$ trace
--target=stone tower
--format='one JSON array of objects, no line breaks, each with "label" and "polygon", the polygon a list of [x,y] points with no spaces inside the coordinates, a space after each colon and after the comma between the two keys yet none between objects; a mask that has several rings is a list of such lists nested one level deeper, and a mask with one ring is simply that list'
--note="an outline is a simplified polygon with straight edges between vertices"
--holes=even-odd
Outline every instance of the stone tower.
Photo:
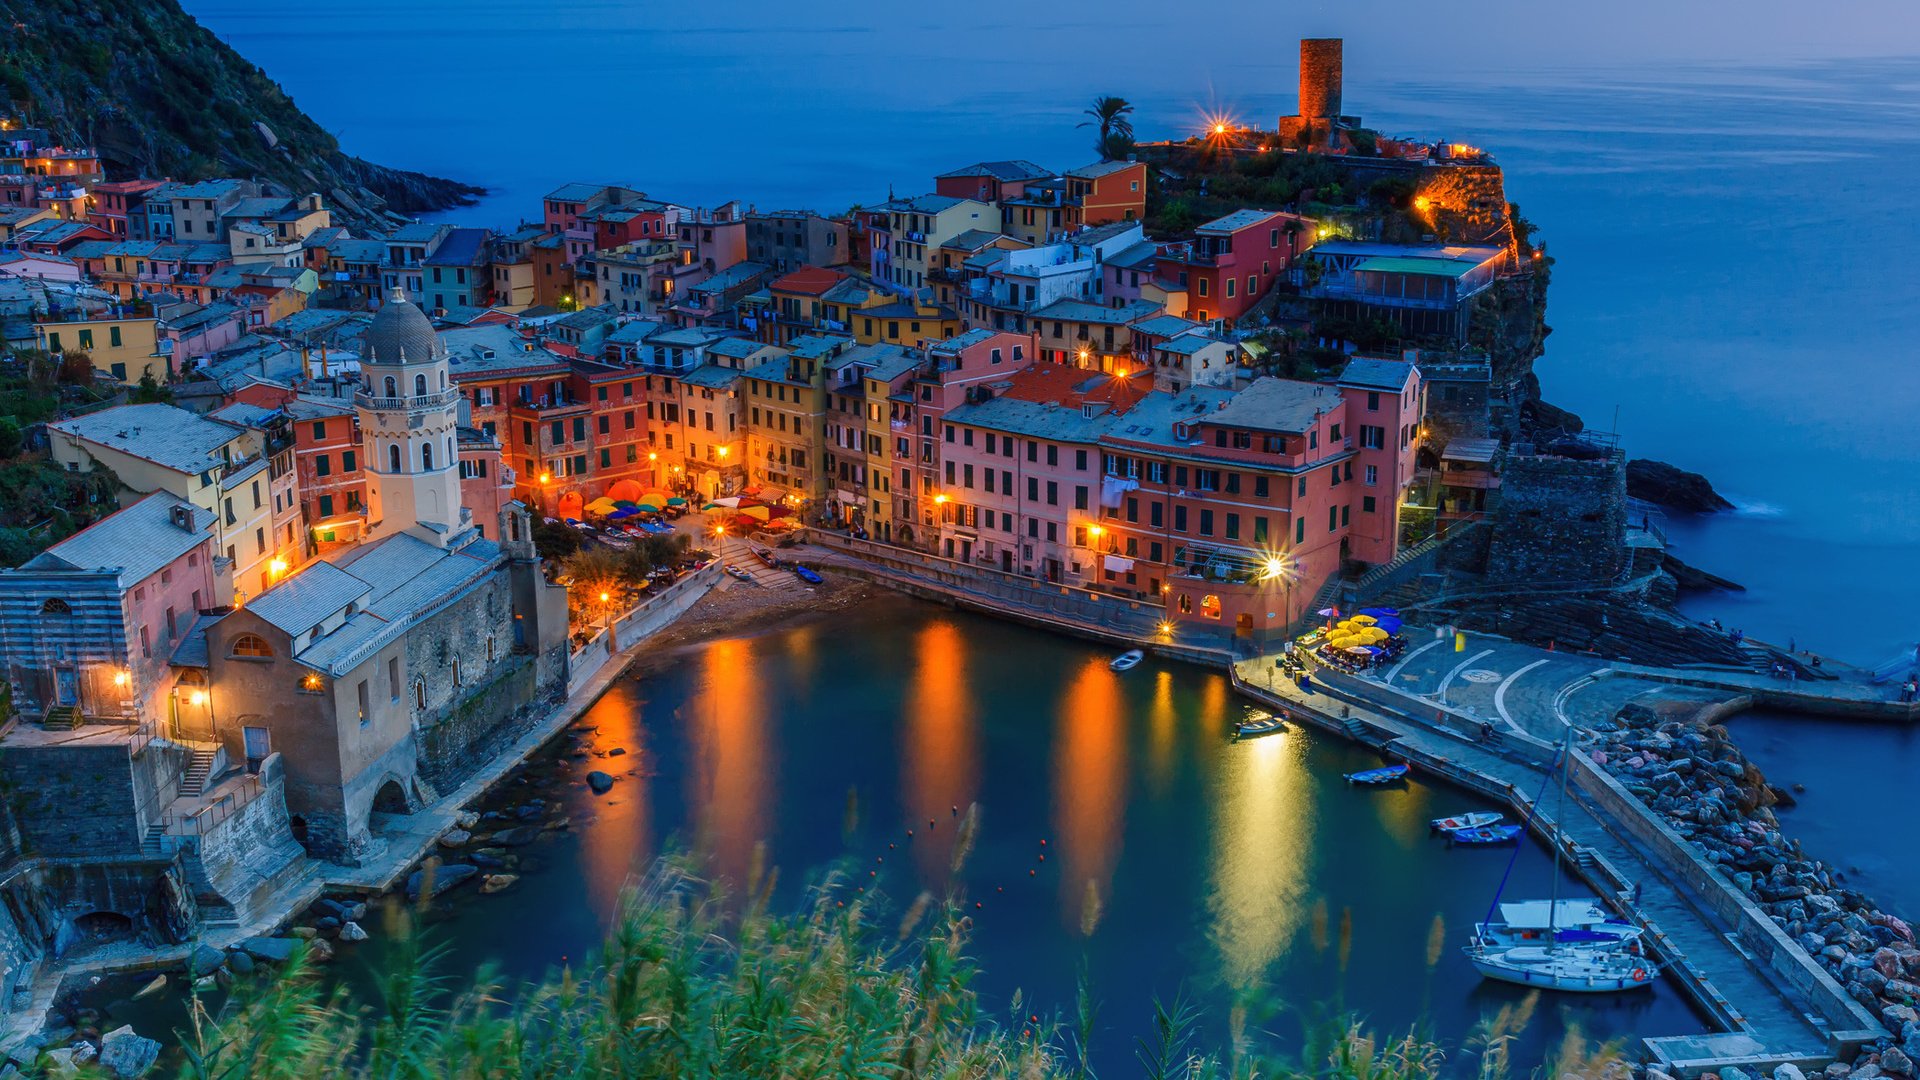
[{"label": "stone tower", "polygon": [[1299,116],[1308,122],[1337,120],[1342,116],[1343,38],[1314,38],[1300,40],[1299,81]]},{"label": "stone tower", "polygon": [[375,539],[407,530],[443,548],[458,546],[470,530],[460,496],[457,448],[457,391],[452,387],[444,348],[426,316],[397,287],[365,331],[361,369],[365,387],[356,397],[364,464],[368,474],[368,536]]}]

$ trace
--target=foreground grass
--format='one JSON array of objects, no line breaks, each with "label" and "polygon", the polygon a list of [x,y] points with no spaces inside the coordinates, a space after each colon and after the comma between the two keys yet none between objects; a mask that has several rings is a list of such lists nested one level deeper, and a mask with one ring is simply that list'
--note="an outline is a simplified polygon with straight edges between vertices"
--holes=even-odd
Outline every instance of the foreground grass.
[{"label": "foreground grass", "polygon": [[[898,917],[885,915],[847,879],[829,874],[797,915],[769,912],[774,875],[753,874],[744,897],[727,898],[695,875],[692,861],[667,860],[634,889],[598,957],[509,996],[492,974],[457,980],[439,971],[439,952],[410,927],[411,913],[396,907],[395,945],[368,1001],[329,988],[305,954],[241,989],[217,1015],[196,1007],[177,1075],[194,1080],[323,1080],[327,1078],[828,1077],[852,1079],[1093,1077],[1095,1069],[1082,1053],[1098,1012],[1085,981],[1071,1016],[1049,1018],[1025,1010],[1017,994],[1004,1017],[982,1012],[966,950],[971,926],[961,904],[922,894]],[[1483,1022],[1453,1063],[1425,1033],[1377,1036],[1346,1016],[1308,1022],[1301,1048],[1285,1056],[1265,1048],[1256,1026],[1277,1012],[1249,999],[1233,1006],[1229,1047],[1216,1052],[1197,1045],[1198,1012],[1180,1001],[1157,1008],[1152,1030],[1138,1034],[1136,1061],[1102,1062],[1106,1076],[1407,1080],[1447,1074],[1501,1080],[1514,1072],[1507,1048],[1531,1018],[1530,999]],[[1526,1073],[1561,1076],[1623,1076],[1628,1071],[1611,1051],[1593,1054],[1574,1036],[1551,1065]]]}]

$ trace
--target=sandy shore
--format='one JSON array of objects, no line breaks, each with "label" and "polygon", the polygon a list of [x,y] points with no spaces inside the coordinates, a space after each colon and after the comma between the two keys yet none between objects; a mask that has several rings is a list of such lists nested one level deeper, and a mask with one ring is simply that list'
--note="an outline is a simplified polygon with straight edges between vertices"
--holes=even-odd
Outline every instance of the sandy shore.
[{"label": "sandy shore", "polygon": [[727,579],[666,628],[648,640],[648,653],[699,643],[717,637],[761,634],[797,621],[855,607],[875,597],[889,594],[886,589],[837,574],[827,574],[823,585],[799,588],[774,588]]}]

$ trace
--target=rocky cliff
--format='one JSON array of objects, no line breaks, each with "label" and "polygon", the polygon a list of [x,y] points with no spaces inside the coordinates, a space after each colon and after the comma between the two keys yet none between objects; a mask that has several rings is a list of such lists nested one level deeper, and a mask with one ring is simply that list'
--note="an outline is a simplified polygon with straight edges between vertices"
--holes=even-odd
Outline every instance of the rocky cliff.
[{"label": "rocky cliff", "polygon": [[111,177],[170,176],[179,180],[235,175],[279,183],[294,192],[319,191],[337,207],[336,219],[365,227],[382,223],[390,212],[409,214],[469,203],[482,189],[454,181],[374,164],[342,152],[335,138],[301,110],[277,83],[189,16],[175,0],[0,0],[0,93],[0,108],[70,144],[97,146]]}]

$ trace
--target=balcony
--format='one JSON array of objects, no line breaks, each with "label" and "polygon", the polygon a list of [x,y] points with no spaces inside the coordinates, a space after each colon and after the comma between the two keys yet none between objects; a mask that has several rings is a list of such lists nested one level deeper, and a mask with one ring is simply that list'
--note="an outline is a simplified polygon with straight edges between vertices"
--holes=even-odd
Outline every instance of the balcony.
[{"label": "balcony", "polygon": [[355,394],[355,405],[383,412],[404,411],[423,411],[442,408],[452,405],[458,397],[458,389],[450,388],[444,391],[423,396],[387,397],[377,397],[363,391]]}]

